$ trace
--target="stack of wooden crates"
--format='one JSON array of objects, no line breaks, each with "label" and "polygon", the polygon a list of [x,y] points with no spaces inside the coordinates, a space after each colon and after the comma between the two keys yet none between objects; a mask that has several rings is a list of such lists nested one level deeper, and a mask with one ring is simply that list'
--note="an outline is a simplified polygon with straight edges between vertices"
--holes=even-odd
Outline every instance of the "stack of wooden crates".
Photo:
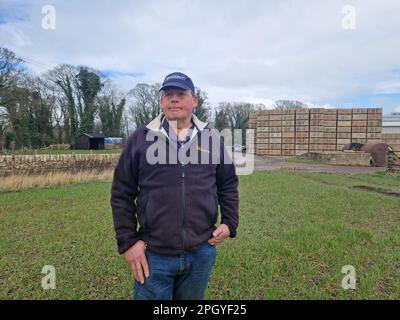
[{"label": "stack of wooden crates", "polygon": [[382,126],[382,108],[374,108],[339,109],[307,108],[308,109],[285,110],[263,110],[252,113],[249,120],[249,128],[254,130],[254,139],[248,139],[247,146],[249,152],[254,152],[258,155],[281,156],[290,156],[299,155],[309,152],[332,152],[342,150],[343,146],[349,143],[354,142],[360,143],[381,142]]}]

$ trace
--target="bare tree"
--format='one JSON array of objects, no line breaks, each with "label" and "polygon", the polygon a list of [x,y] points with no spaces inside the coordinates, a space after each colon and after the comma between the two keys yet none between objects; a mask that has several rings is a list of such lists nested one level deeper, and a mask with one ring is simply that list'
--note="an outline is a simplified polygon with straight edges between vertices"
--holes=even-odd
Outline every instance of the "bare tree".
[{"label": "bare tree", "polygon": [[130,114],[136,126],[137,127],[143,124],[147,124],[161,112],[160,101],[160,95],[159,90],[161,86],[157,83],[152,85],[142,83],[136,85],[134,89],[130,90],[127,94],[133,97],[133,102],[129,108]]},{"label": "bare tree", "polygon": [[202,121],[207,122],[210,118],[210,105],[208,101],[208,97],[207,93],[199,88],[196,88],[196,94],[198,98],[198,104],[193,113]]},{"label": "bare tree", "polygon": [[0,90],[10,87],[16,83],[17,79],[21,72],[22,63],[22,59],[18,58],[15,53],[4,47],[0,47]]},{"label": "bare tree", "polygon": [[99,110],[99,117],[101,121],[101,127],[104,134],[110,136],[115,136],[119,137],[122,133],[123,130],[122,125],[123,118],[123,113],[126,101],[125,95],[121,92],[112,84],[110,80],[105,81],[103,89],[97,99],[97,102]]}]

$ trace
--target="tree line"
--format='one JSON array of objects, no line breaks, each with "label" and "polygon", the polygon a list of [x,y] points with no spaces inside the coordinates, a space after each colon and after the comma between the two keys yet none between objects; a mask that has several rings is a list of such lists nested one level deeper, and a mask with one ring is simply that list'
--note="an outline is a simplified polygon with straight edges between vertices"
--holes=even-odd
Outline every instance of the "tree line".
[{"label": "tree line", "polygon": [[[25,147],[38,148],[45,147],[51,144],[73,144],[78,135],[84,133],[100,133],[110,137],[122,137],[126,140],[133,128],[149,122],[161,112],[160,103],[159,83],[139,83],[132,89],[124,92],[115,85],[110,78],[98,71],[87,66],[77,66],[66,64],[61,64],[39,75],[32,74],[27,67],[27,62],[5,47],[0,47],[0,150]],[[252,111],[264,108],[263,104],[255,104],[236,102],[221,102],[213,109],[210,103],[206,91],[196,87],[196,93],[199,98],[199,103],[194,112],[200,120],[210,122],[211,126],[219,130],[228,129],[247,129],[249,116]],[[280,103],[275,105],[276,108],[287,108],[288,104]],[[289,107],[298,107],[293,104],[289,102]]]}]

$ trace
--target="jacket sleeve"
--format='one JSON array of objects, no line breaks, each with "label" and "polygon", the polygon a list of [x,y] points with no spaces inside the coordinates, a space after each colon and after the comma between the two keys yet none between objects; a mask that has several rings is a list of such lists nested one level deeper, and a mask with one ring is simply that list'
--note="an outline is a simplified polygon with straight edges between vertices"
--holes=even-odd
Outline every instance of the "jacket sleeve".
[{"label": "jacket sleeve", "polygon": [[232,238],[236,236],[236,230],[238,226],[239,219],[239,215],[238,211],[239,209],[238,180],[234,164],[225,147],[221,138],[221,151],[220,162],[217,166],[217,170],[216,174],[218,199],[221,213],[221,223],[226,224],[230,231],[230,237]]},{"label": "jacket sleeve", "polygon": [[130,138],[127,144],[122,152],[114,172],[111,190],[111,198],[110,202],[112,210],[113,219],[119,253],[122,254],[137,242],[141,238],[137,231],[137,224],[135,200],[138,194],[137,173],[137,165],[136,146],[134,141],[136,137],[135,132]]}]

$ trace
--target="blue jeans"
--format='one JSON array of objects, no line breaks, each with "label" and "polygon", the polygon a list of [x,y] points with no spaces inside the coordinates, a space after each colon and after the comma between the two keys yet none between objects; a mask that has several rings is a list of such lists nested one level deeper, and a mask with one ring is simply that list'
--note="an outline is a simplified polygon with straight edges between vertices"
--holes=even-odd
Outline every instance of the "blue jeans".
[{"label": "blue jeans", "polygon": [[216,259],[216,248],[207,242],[203,245],[193,252],[186,252],[180,255],[160,255],[147,250],[146,253],[150,275],[145,280],[143,285],[135,280],[134,295],[134,300],[169,300],[174,299],[183,300],[200,300],[204,298],[204,294],[207,288],[211,271]]}]

